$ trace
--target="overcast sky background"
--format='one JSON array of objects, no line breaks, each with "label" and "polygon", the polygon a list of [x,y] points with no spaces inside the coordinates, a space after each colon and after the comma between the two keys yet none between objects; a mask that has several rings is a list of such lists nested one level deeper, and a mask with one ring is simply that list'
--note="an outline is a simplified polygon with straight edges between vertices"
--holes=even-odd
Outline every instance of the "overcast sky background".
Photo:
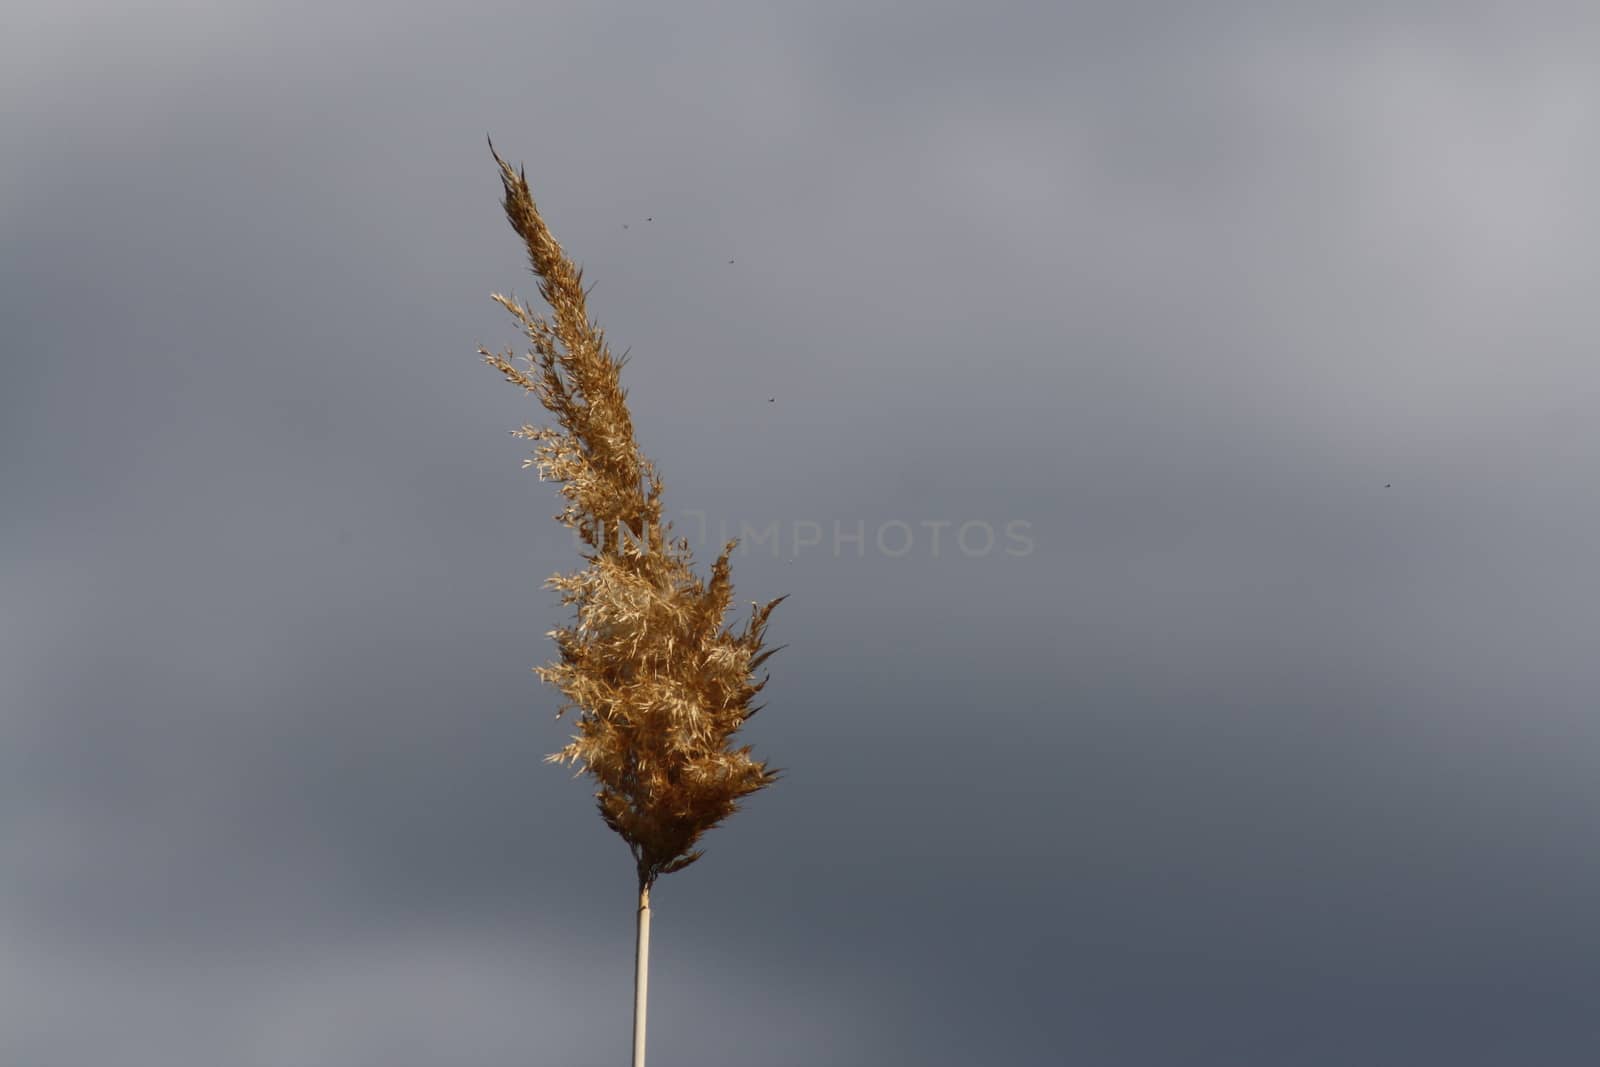
[{"label": "overcast sky background", "polygon": [[510,429],[543,413],[476,360],[517,338],[491,291],[535,297],[484,139],[522,163],[555,233],[597,286],[589,306],[621,352],[638,434],[703,568],[724,528],[780,531],[735,557],[738,602],[792,594],[773,617],[770,703],[744,736],[787,777],[707,838],[707,858],[656,888],[649,1058],[652,1065],[1586,1066],[1600,1056],[1600,720],[1595,717],[1600,351],[1600,19],[1589,4],[907,4],[118,3],[21,1],[0,18],[0,1061],[18,1067],[390,1067],[623,1064],[628,1056],[634,926],[632,860],[594,812],[590,783],[540,761],[571,733],[534,675],[564,614],[543,578],[581,562]]}]

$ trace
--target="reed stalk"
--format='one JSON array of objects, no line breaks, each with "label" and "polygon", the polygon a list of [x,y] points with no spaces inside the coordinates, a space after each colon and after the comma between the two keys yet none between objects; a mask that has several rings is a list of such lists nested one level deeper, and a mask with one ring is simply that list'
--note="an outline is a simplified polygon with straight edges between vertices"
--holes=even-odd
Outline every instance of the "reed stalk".
[{"label": "reed stalk", "polygon": [[555,416],[556,427],[523,426],[512,434],[539,444],[523,466],[558,484],[566,505],[556,517],[581,539],[586,567],[545,581],[575,613],[571,623],[549,631],[560,656],[535,672],[565,697],[556,717],[576,708],[576,734],[546,762],[571,763],[599,783],[595,797],[603,822],[627,842],[634,860],[638,888],[633,1066],[644,1067],[651,888],[660,876],[682,870],[701,858],[700,837],[738,809],[741,799],[775,782],[782,773],[751,757],[749,745],[734,748],[733,735],[761,706],[750,703],[769,680],[755,675],[777,648],[763,649],[767,618],[784,597],[752,606],[749,618],[738,632],[722,625],[733,596],[729,562],[737,541],[726,542],[704,581],[695,574],[689,544],[661,521],[661,480],[636,443],[620,373],[628,355],[613,356],[587,309],[581,270],[564,254],[537,208],[522,169],[512,169],[490,143],[503,186],[505,216],[525,246],[548,316],[500,293],[492,297],[514,317],[530,345],[519,367],[511,352],[478,351],[485,361]]}]

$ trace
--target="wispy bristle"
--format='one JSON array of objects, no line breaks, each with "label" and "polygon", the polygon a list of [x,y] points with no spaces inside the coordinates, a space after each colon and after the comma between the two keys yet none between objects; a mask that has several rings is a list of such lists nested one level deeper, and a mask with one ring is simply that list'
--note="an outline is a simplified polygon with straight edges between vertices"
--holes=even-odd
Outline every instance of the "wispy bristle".
[{"label": "wispy bristle", "polygon": [[574,624],[552,631],[560,659],[535,670],[579,712],[572,742],[546,760],[578,765],[598,781],[597,803],[604,822],[629,842],[643,888],[700,858],[697,840],[738,808],[738,800],[773,783],[781,774],[730,743],[766,682],[753,674],[774,650],[762,652],[766,621],[781,597],[755,609],[741,632],[722,627],[733,594],[729,561],[736,542],[727,542],[705,582],[695,575],[687,541],[667,539],[661,520],[661,479],[638,448],[619,373],[626,357],[612,357],[601,330],[589,319],[581,271],[568,259],[542,218],[521,169],[514,169],[494,151],[503,186],[505,216],[522,241],[551,314],[547,319],[509,296],[493,296],[518,322],[530,345],[526,371],[511,362],[511,353],[479,352],[507,381],[537,396],[561,428],[522,427],[513,434],[539,443],[531,462],[542,479],[558,482],[566,505],[558,517],[592,550],[586,570],[552,576],[546,584],[577,610]]}]

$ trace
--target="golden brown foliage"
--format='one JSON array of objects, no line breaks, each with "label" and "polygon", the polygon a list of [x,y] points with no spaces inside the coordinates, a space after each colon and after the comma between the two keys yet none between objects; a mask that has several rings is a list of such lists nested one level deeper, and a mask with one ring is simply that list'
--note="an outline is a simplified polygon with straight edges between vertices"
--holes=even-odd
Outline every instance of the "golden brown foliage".
[{"label": "golden brown foliage", "polygon": [[552,576],[546,584],[577,610],[575,624],[552,631],[560,661],[535,670],[567,698],[557,716],[576,707],[578,735],[547,762],[575,762],[599,781],[598,804],[604,822],[626,840],[635,857],[641,889],[699,859],[698,838],[737,809],[739,799],[774,782],[780,775],[730,741],[743,722],[760,709],[749,703],[768,681],[754,674],[776,649],[762,651],[767,618],[783,597],[758,607],[739,633],[721,626],[733,594],[729,562],[736,540],[726,543],[705,583],[694,574],[687,540],[668,538],[661,522],[660,479],[637,445],[619,376],[625,358],[612,357],[601,330],[588,318],[581,272],[568,260],[535,206],[524,174],[493,153],[502,177],[506,218],[523,241],[551,317],[535,313],[511,297],[493,295],[517,320],[531,345],[525,369],[512,363],[512,353],[478,352],[507,379],[532,394],[557,418],[559,429],[526,425],[513,434],[540,444],[525,466],[560,484],[567,505],[557,517],[588,545],[586,570]]}]

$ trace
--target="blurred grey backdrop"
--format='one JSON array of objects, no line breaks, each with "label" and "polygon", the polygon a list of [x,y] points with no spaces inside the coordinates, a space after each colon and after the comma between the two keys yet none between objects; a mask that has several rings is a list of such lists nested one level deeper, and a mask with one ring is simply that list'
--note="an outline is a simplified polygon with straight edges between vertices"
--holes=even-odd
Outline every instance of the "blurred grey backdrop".
[{"label": "blurred grey backdrop", "polygon": [[540,763],[571,731],[534,675],[564,614],[542,579],[581,562],[510,429],[544,414],[476,359],[517,339],[490,292],[538,295],[503,215],[485,134],[526,171],[558,237],[596,285],[590,308],[621,352],[640,441],[664,473],[668,509],[706,564],[722,531],[752,531],[733,571],[740,603],[793,594],[773,618],[770,702],[745,737],[788,776],[708,838],[708,858],[656,891],[650,1063],[778,1065],[1586,1065],[1600,1058],[1596,505],[1600,143],[1600,18],[1591,4],[903,3],[677,4],[20,2],[0,14],[0,629],[0,1061],[20,1067],[389,1067],[622,1064],[628,1052],[634,930],[631,861],[571,772]]}]

